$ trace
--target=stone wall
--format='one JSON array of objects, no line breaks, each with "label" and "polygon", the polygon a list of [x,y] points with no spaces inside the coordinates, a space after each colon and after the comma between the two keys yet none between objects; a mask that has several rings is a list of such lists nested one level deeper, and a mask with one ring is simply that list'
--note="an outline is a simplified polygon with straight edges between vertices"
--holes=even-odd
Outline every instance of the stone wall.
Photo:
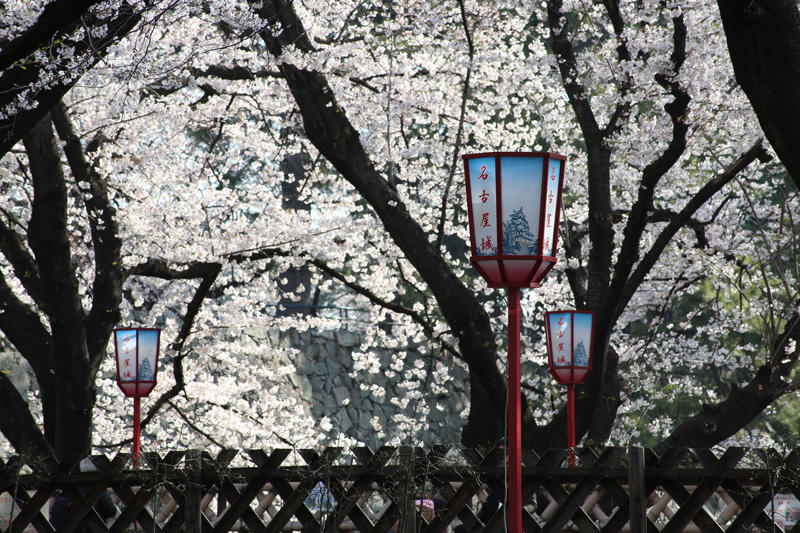
[{"label": "stone wall", "polygon": [[[439,404],[441,408],[422,409],[412,402],[404,408],[393,403],[390,399],[407,397],[407,391],[401,388],[399,375],[388,377],[385,372],[398,357],[403,357],[403,367],[411,368],[421,355],[411,350],[403,350],[400,354],[385,349],[377,352],[381,371],[376,373],[354,372],[353,352],[358,350],[361,343],[359,334],[349,331],[294,331],[280,332],[273,330],[252,334],[265,348],[263,354],[276,368],[290,363],[297,369],[295,374],[287,376],[291,388],[303,401],[317,424],[326,416],[333,425],[332,434],[338,431],[373,448],[397,438],[410,444],[425,443],[460,443],[460,432],[465,420],[462,416],[468,406],[468,372],[455,364],[448,367],[452,379],[448,381],[446,393],[431,391],[432,387],[423,387],[422,394],[418,401],[429,407]],[[421,428],[413,435],[400,435],[396,415],[410,416],[421,421]],[[375,416],[384,434],[380,436],[372,421]],[[372,393],[376,386],[385,392],[382,398]]]}]

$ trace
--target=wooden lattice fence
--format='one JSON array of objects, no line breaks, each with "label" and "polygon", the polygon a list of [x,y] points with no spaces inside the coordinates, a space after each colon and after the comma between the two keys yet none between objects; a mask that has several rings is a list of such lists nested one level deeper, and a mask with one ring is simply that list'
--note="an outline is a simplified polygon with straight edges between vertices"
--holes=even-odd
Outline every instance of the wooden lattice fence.
[{"label": "wooden lattice fence", "polygon": [[[349,531],[372,532],[403,531],[444,532],[461,523],[470,531],[503,531],[505,519],[502,507],[483,523],[477,517],[481,497],[488,492],[502,497],[505,484],[502,450],[385,447],[373,452],[366,448],[310,450],[223,450],[215,456],[196,450],[144,454],[139,468],[131,468],[129,454],[91,457],[98,471],[47,475],[48,467],[15,457],[0,463],[0,491],[7,503],[0,511],[0,530],[54,532],[47,513],[55,495],[63,494],[73,501],[72,512],[56,531],[70,531],[82,521],[94,532],[251,531]],[[632,533],[694,531],[710,532],[781,531],[786,523],[769,505],[779,493],[800,495],[800,449],[785,456],[768,449],[729,448],[719,455],[705,449],[676,449],[659,456],[651,450],[632,448],[578,449],[578,467],[566,468],[566,450],[551,450],[541,455],[529,451],[523,454],[523,522],[526,533],[566,531],[595,532],[628,531]],[[109,490],[118,502],[117,516],[104,523],[92,507],[103,492]],[[426,511],[424,500],[435,500],[438,505],[434,512]],[[800,533],[800,521],[790,531]]]}]

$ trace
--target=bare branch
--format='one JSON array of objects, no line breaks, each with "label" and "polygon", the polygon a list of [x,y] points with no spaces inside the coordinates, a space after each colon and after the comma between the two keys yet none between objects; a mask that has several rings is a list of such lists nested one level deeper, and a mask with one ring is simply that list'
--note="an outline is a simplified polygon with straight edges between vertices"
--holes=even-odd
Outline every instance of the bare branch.
[{"label": "bare branch", "polygon": [[[674,99],[664,106],[672,121],[672,136],[666,149],[653,161],[644,168],[636,201],[631,208],[624,232],[624,236],[610,286],[609,297],[613,299],[621,295],[625,286],[630,284],[629,275],[639,257],[639,247],[642,235],[647,225],[648,213],[653,207],[653,200],[657,184],[679,159],[685,150],[688,127],[686,115],[690,101],[688,93],[674,78],[680,70],[685,58],[686,29],[682,15],[673,18],[673,52],[671,56],[673,72],[673,77],[668,77],[663,74],[656,74],[657,82],[669,90]],[[618,313],[623,308],[617,303]]]},{"label": "bare branch", "polygon": [[470,89],[470,79],[472,71],[474,54],[474,47],[471,33],[469,29],[463,0],[457,0],[459,5],[462,23],[468,45],[468,56],[469,60],[464,78],[461,101],[458,125],[453,151],[453,155],[442,199],[440,211],[440,217],[438,225],[436,243],[436,248],[440,250],[443,242],[448,200],[450,190],[458,164],[458,157],[461,147],[466,107]]},{"label": "bare branch", "polygon": [[756,159],[762,159],[769,156],[762,144],[762,140],[759,140],[723,172],[710,181],[698,191],[694,195],[677,215],[672,218],[631,274],[620,291],[613,317],[617,318],[656,262],[667,245],[680,228],[685,226],[695,212],[717,192],[728,183],[740,172]]}]

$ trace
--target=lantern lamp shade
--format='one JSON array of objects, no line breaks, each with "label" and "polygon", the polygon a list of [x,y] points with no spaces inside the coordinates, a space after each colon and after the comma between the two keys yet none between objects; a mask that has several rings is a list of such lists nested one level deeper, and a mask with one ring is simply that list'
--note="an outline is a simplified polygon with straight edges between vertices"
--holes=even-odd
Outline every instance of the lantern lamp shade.
[{"label": "lantern lamp shade", "polygon": [[565,156],[546,152],[492,152],[462,155],[465,171],[472,257],[471,262],[486,280],[490,287],[536,287],[557,261],[555,256],[565,161]]},{"label": "lantern lamp shade", "polygon": [[114,330],[113,334],[117,367],[117,384],[127,397],[136,397],[147,396],[155,386],[159,354],[160,330],[152,328],[121,328]]},{"label": "lantern lamp shade", "polygon": [[549,371],[560,384],[581,384],[592,369],[594,326],[595,313],[591,311],[555,311],[546,313],[545,321],[548,353]]}]

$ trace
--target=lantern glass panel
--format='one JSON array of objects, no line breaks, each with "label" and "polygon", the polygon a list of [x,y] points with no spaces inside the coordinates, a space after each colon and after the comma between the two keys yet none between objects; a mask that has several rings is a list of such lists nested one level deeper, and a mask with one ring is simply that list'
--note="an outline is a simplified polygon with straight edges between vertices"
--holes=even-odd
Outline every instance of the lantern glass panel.
[{"label": "lantern glass panel", "polygon": [[497,253],[498,234],[497,221],[497,186],[495,163],[495,157],[469,159],[469,175],[471,179],[470,183],[472,220],[475,242],[475,248],[477,256],[493,255]]},{"label": "lantern glass panel", "polygon": [[137,378],[137,331],[133,329],[128,330],[115,330],[115,336],[118,374],[120,382],[134,382]]},{"label": "lantern glass panel", "polygon": [[543,157],[501,157],[502,181],[503,255],[518,255],[527,256],[539,254],[539,230],[542,187]]},{"label": "lantern glass panel", "polygon": [[552,361],[553,367],[567,367],[572,365],[572,337],[571,318],[570,313],[553,313],[548,316],[550,335]]},{"label": "lantern glass panel", "polygon": [[549,160],[546,190],[547,199],[545,204],[544,229],[544,240],[542,248],[542,256],[553,256],[553,250],[555,241],[558,219],[558,200],[561,178],[561,169],[562,161],[558,159],[552,158]]},{"label": "lantern glass panel", "polygon": [[593,315],[589,313],[574,312],[573,317],[573,336],[575,345],[573,355],[575,367],[589,367],[590,363],[590,353],[592,345],[592,329]]},{"label": "lantern glass panel", "polygon": [[158,341],[159,332],[156,330],[139,330],[138,375],[138,381],[155,381],[155,377],[157,361]]}]

